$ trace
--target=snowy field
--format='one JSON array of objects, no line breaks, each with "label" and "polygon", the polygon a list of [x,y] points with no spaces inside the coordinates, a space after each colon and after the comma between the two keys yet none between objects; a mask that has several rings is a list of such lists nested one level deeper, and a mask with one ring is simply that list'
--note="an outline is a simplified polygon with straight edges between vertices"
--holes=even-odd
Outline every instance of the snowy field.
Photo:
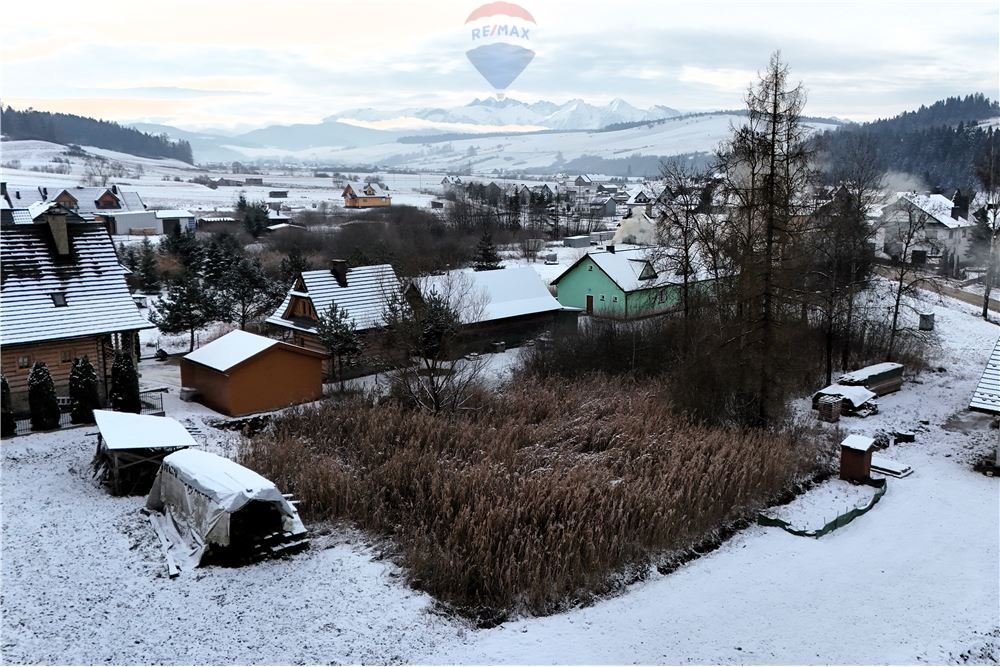
[{"label": "snowy field", "polygon": [[[175,160],[143,158],[92,147],[82,147],[87,153],[104,157],[121,163],[130,175],[110,179],[126,189],[137,191],[150,209],[185,209],[193,212],[232,208],[241,192],[249,199],[281,203],[284,209],[294,212],[306,209],[316,209],[321,203],[337,209],[343,207],[342,188],[335,185],[332,178],[314,178],[312,170],[301,168],[292,173],[272,168],[269,173],[249,175],[205,170]],[[2,179],[12,187],[44,186],[51,189],[73,188],[83,183],[87,167],[83,158],[65,155],[66,146],[48,142],[23,140],[0,142],[0,162],[8,166],[2,167]],[[380,172],[349,171],[363,180],[368,175],[377,175],[388,188],[394,205],[407,205],[428,208],[431,201],[444,195],[441,183],[444,171],[407,174]],[[198,176],[219,177],[243,181],[248,177],[262,177],[264,185],[210,187],[185,181]],[[40,168],[61,167],[64,163],[52,163],[55,158],[69,160],[70,174],[59,174],[31,171],[31,167]],[[512,184],[516,181],[487,176],[470,180],[495,181],[501,185]],[[272,190],[288,190],[288,198],[272,199],[269,194]],[[520,179],[515,183],[533,185],[544,183],[555,185],[550,181]]]},{"label": "snowy field", "polygon": [[[883,453],[914,468],[911,477],[888,480],[888,492],[872,511],[820,540],[793,536],[778,528],[748,527],[717,550],[668,575],[653,574],[624,592],[594,605],[543,618],[520,618],[489,630],[476,630],[460,620],[441,615],[430,598],[403,585],[401,575],[364,536],[348,528],[314,525],[313,549],[288,559],[236,569],[210,567],[169,580],[154,536],[140,512],[142,498],[112,498],[92,483],[86,470],[95,445],[94,427],[15,438],[2,444],[2,657],[5,662],[94,663],[718,663],[871,663],[958,662],[996,662],[1000,654],[1000,572],[1000,482],[969,470],[974,455],[988,451],[994,442],[985,419],[963,412],[1000,329],[973,316],[975,308],[948,299],[927,306],[936,311],[941,372],[926,372],[879,401],[881,412],[869,418],[841,420],[842,433],[917,428],[917,442],[895,445]],[[164,402],[168,414],[196,428],[202,446],[231,456],[234,436],[210,427],[215,413],[169,394]],[[147,360],[142,363],[143,383],[169,383],[177,367]],[[493,362],[501,374],[513,361],[510,351]]]}]

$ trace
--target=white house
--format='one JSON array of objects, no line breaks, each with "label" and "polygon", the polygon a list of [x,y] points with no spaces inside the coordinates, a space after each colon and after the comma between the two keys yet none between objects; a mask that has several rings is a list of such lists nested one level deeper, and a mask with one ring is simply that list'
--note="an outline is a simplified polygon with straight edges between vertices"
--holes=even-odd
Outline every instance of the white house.
[{"label": "white house", "polygon": [[956,202],[941,194],[919,194],[912,192],[898,193],[893,202],[883,208],[878,224],[883,251],[891,257],[916,264],[925,264],[931,259],[946,259],[953,262],[970,259],[970,241],[975,222],[969,219],[967,207],[956,196]]}]

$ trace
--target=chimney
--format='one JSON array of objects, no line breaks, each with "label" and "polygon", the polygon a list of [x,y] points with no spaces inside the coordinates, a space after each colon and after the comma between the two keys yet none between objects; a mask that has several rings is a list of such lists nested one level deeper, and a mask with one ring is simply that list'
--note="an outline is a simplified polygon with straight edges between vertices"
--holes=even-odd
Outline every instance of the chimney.
[{"label": "chimney", "polygon": [[116,184],[114,184],[111,186],[111,190],[113,194],[117,195],[118,193],[118,189]]},{"label": "chimney", "polygon": [[70,247],[67,226],[67,219],[65,214],[59,214],[47,213],[46,218],[58,256],[66,256],[70,254]]},{"label": "chimney", "polygon": [[330,272],[336,279],[340,287],[347,287],[348,284],[347,279],[347,264],[346,260],[340,259],[335,259],[330,261]]},{"label": "chimney", "polygon": [[961,193],[961,190],[957,190],[954,195],[953,200],[953,206],[951,210],[951,216],[953,219],[968,218],[969,214],[969,198]]},{"label": "chimney", "polygon": [[606,250],[611,253],[613,254],[616,252],[614,244],[607,244],[606,246]]},{"label": "chimney", "polygon": [[7,183],[5,182],[0,182],[0,197],[6,197],[7,193]]}]

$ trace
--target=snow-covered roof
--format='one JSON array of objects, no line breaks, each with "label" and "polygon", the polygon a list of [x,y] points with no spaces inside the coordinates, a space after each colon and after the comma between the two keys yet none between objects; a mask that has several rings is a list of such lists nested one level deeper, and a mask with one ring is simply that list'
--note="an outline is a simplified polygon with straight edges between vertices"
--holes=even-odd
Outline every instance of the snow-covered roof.
[{"label": "snow-covered roof", "polygon": [[[359,330],[381,327],[383,323],[383,315],[390,300],[400,297],[400,283],[391,265],[383,264],[346,269],[346,286],[341,286],[330,270],[316,270],[303,272],[301,276],[306,293],[318,315],[327,312],[334,302],[341,309],[346,310]],[[268,323],[309,332],[315,331],[313,324],[299,319],[284,318],[293,296],[292,289],[286,296],[282,304],[271,317],[267,319]]]},{"label": "snow-covered roof", "polygon": [[562,306],[552,295],[536,271],[529,266],[488,271],[454,271],[441,276],[429,276],[415,280],[414,284],[423,296],[434,291],[450,300],[459,312],[463,325],[563,310]]},{"label": "snow-covered roof", "polygon": [[387,197],[390,195],[382,187],[379,183],[371,182],[372,183],[348,184],[345,188],[345,194],[348,189],[356,196],[379,197]]},{"label": "snow-covered roof", "polygon": [[951,214],[954,203],[945,196],[940,194],[927,195],[908,192],[898,193],[899,200],[908,201],[939,223],[950,229],[965,227],[972,225],[970,221],[964,218],[953,218]]},{"label": "snow-covered roof", "polygon": [[276,503],[290,515],[295,515],[294,509],[271,481],[251,470],[229,459],[204,451],[191,448],[172,453],[163,459],[163,467],[169,469],[183,482],[204,494],[227,512],[235,512],[252,500],[270,501]]},{"label": "snow-covered roof", "polygon": [[[78,186],[65,188],[42,186],[8,186],[8,194],[14,206],[18,200],[25,203],[44,202],[51,202],[64,192],[71,196],[76,202],[76,210],[82,214],[97,215],[121,213],[128,211],[144,211],[146,206],[136,191],[126,191],[113,185],[106,187],[92,187]],[[109,192],[117,201],[119,206],[112,208],[98,208],[96,201]]]},{"label": "snow-covered roof", "polygon": [[[111,239],[103,224],[67,223],[70,251],[66,256],[58,256],[47,224],[36,224],[4,227],[0,242],[0,264],[3,268],[0,283],[0,345],[8,345],[152,328],[151,324],[141,315],[125,283],[124,274]],[[65,295],[65,306],[56,306],[53,294]]]},{"label": "snow-covered roof", "polygon": [[851,434],[840,443],[842,447],[854,450],[865,452],[869,450],[874,446],[875,442],[873,438],[856,434]]},{"label": "snow-covered roof", "polygon": [[864,383],[873,377],[884,373],[902,369],[902,364],[891,362],[885,362],[876,364],[854,371],[844,374],[839,378],[838,382],[845,383]]},{"label": "snow-covered roof", "polygon": [[94,410],[94,418],[105,446],[111,450],[134,449],[147,449],[193,447],[197,444],[184,426],[172,418],[104,410]]},{"label": "snow-covered roof", "polygon": [[215,340],[185,355],[184,359],[198,363],[218,371],[224,372],[250,358],[278,344],[279,341],[240,330],[234,330]]},{"label": "snow-covered roof", "polygon": [[194,216],[190,211],[179,209],[169,209],[167,210],[158,210],[154,212],[158,219],[181,218],[193,218]]},{"label": "snow-covered roof", "polygon": [[975,389],[969,406],[971,410],[993,414],[1000,414],[1000,340],[998,340],[993,350],[981,377]]},{"label": "snow-covered roof", "polygon": [[873,392],[862,386],[854,386],[834,384],[816,392],[816,395],[839,396],[847,400],[856,408],[858,408],[868,401],[874,399],[877,395]]},{"label": "snow-covered roof", "polygon": [[592,261],[614,282],[625,292],[629,292],[647,288],[657,285],[657,273],[653,266],[653,257],[650,248],[634,248],[632,249],[617,249],[613,252],[607,251],[589,253],[576,262],[554,280],[552,284],[557,284],[563,276],[576,269],[577,266],[588,259]]},{"label": "snow-covered roof", "polygon": [[656,195],[645,187],[641,187],[630,193],[627,203],[629,206],[642,205],[653,201],[656,197]]}]

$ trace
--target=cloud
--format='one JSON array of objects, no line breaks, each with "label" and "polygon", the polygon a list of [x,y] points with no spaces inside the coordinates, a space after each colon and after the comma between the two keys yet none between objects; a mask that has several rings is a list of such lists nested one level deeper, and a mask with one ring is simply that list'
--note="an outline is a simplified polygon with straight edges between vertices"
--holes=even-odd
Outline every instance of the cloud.
[{"label": "cloud", "polygon": [[[54,0],[47,12],[62,20],[39,23],[27,2],[5,7],[5,17],[20,29],[6,34],[0,50],[4,60],[3,100],[21,100],[123,120],[154,117],[189,126],[193,117],[228,126],[318,120],[342,109],[367,106],[393,109],[461,104],[494,92],[464,57],[471,40],[464,24],[470,4],[456,0],[413,2],[374,0],[364,6],[375,22],[345,29],[344,16],[358,11],[356,2],[246,0],[235,13],[226,3],[154,0],[132,5]],[[619,96],[638,106],[661,104],[691,110],[740,107],[743,92],[773,50],[780,48],[796,80],[802,80],[810,93],[807,113],[862,119],[895,113],[951,95],[982,91],[994,96],[1000,71],[996,46],[996,2],[954,2],[945,10],[929,3],[743,2],[676,0],[666,3],[619,0],[614,6],[585,0],[523,0],[538,22],[531,35],[536,57],[507,92],[520,99],[564,101],[575,97],[603,103]],[[147,16],[157,16],[154,31]]]}]

